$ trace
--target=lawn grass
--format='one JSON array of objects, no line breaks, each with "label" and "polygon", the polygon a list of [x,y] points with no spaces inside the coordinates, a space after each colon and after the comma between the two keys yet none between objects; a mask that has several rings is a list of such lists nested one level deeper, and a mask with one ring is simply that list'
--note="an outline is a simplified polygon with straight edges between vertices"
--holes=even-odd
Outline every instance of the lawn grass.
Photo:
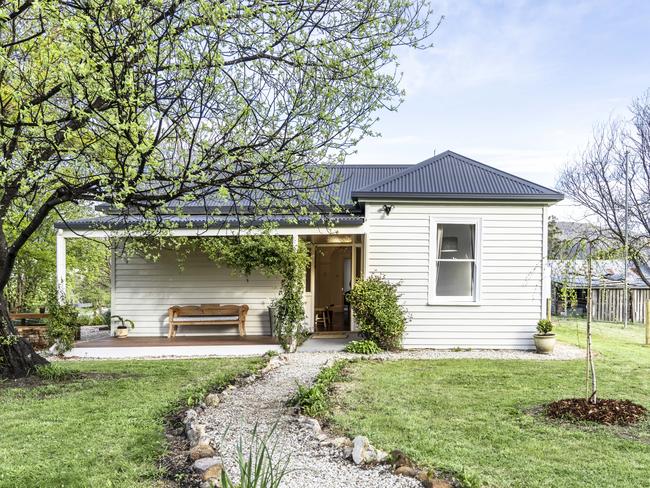
[{"label": "lawn grass", "polygon": [[6,383],[0,385],[0,487],[130,487],[153,486],[161,475],[156,462],[165,450],[164,417],[180,404],[199,397],[207,388],[225,384],[238,375],[257,368],[262,359],[200,359],[194,360],[83,361],[56,363],[63,368],[83,372],[83,378],[64,382],[49,382],[31,387],[12,388]]},{"label": "lawn grass", "polygon": [[[589,424],[577,425],[548,421],[530,412],[541,405],[561,398],[585,395],[585,361],[555,361],[549,362],[476,360],[457,360],[378,362],[361,361],[350,365],[348,381],[342,384],[336,399],[342,406],[334,412],[334,425],[352,435],[367,435],[373,443],[386,450],[400,448],[422,465],[465,473],[473,486],[518,487],[637,487],[650,485],[650,421],[634,427],[618,428]],[[594,347],[598,351],[597,366],[600,397],[627,398],[650,408],[650,348],[642,348],[643,328],[635,325],[622,332],[620,324],[595,324]],[[558,328],[559,337],[566,342],[584,344],[583,324],[565,323]]]}]

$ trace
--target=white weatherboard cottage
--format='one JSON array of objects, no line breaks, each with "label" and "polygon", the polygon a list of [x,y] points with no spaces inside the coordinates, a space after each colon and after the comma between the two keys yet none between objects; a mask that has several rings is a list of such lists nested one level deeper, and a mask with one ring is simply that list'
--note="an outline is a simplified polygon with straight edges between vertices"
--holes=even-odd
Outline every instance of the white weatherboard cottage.
[{"label": "white weatherboard cottage", "polygon": [[[403,302],[411,316],[404,339],[405,348],[499,348],[530,349],[537,321],[546,315],[546,302],[550,289],[550,277],[547,273],[547,208],[563,198],[562,194],[448,151],[415,165],[345,165],[336,169],[343,181],[338,190],[338,198],[348,213],[328,216],[335,224],[334,230],[309,226],[306,222],[290,223],[282,216],[277,216],[277,234],[290,235],[310,243],[312,262],[305,285],[306,326],[313,330],[354,330],[355,325],[344,295],[359,277],[378,273],[399,284]],[[279,289],[279,281],[254,272],[248,279],[234,274],[229,269],[219,268],[202,255],[192,256],[180,270],[174,255],[166,254],[157,262],[115,259],[112,280],[112,313],[133,320],[137,325],[130,336],[167,336],[168,308],[175,305],[224,304],[245,304],[250,307],[245,325],[248,336],[270,335],[268,307]],[[81,235],[105,237],[128,223],[128,218],[108,216],[59,224],[58,257],[60,282],[65,278],[65,239]],[[203,203],[188,207],[186,217],[178,218],[176,235],[197,235],[196,224],[205,223],[210,208]],[[178,336],[235,335],[237,328],[200,326],[179,328]],[[210,216],[210,228],[199,233],[204,236],[220,236],[237,231],[223,229],[227,214]]]}]

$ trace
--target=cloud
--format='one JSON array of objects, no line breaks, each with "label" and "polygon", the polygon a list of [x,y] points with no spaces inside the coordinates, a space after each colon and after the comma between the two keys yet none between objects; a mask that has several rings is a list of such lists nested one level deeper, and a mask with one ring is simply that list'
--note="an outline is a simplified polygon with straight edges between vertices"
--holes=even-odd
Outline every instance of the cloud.
[{"label": "cloud", "polygon": [[403,50],[399,53],[400,67],[404,74],[403,85],[409,95],[413,95],[425,89],[434,87],[439,90],[459,90],[494,83],[514,83],[539,78],[554,69],[554,59],[548,46],[561,44],[563,38],[569,35],[576,23],[580,22],[596,7],[594,2],[551,2],[513,1],[503,2],[458,0],[433,4],[435,15],[445,15],[445,19],[434,37],[434,48],[426,51]]}]

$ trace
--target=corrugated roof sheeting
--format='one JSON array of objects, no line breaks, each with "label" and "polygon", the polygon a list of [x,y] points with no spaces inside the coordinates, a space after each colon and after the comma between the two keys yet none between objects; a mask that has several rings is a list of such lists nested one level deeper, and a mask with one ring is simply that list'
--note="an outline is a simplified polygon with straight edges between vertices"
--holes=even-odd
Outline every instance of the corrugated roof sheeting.
[{"label": "corrugated roof sheeting", "polygon": [[[518,201],[534,200],[549,202],[563,199],[562,194],[470,159],[449,150],[416,165],[398,165],[394,164],[378,165],[340,165],[331,167],[331,181],[335,184],[320,194],[316,194],[302,205],[313,206],[312,211],[326,215],[339,204],[354,214],[362,211],[355,199],[373,197],[458,200],[468,199]],[[268,213],[259,207],[254,189],[251,194],[243,197],[236,202],[212,197],[208,197],[191,202],[171,203],[169,207],[182,207],[184,212],[191,215],[184,217],[169,215],[163,217],[181,225],[205,224],[207,213],[210,226],[228,225],[235,222],[239,224],[241,216],[229,215],[234,207],[241,214],[249,214],[250,218],[246,225],[258,225],[262,222],[277,222],[283,225],[289,224],[289,220],[282,215],[261,218],[255,215]],[[95,219],[86,219],[57,225],[58,228],[87,228],[94,226],[119,225],[129,226],[137,224],[138,215],[130,215],[126,218],[115,214]],[[360,215],[354,216],[338,214],[335,218],[339,226],[364,221]],[[110,207],[104,205],[100,210],[110,214]],[[301,198],[288,193],[286,199]],[[221,215],[215,215],[217,209],[221,210]]]},{"label": "corrugated roof sheeting", "polygon": [[[335,203],[341,206],[350,207],[356,205],[351,196],[354,190],[364,187],[400,173],[414,165],[373,165],[345,165],[331,166],[330,185],[327,189],[313,192],[308,202],[310,204],[331,206]],[[171,208],[184,207],[193,213],[206,212],[216,208],[226,208],[234,206],[234,201],[212,196],[208,196],[192,201],[177,201],[167,204]],[[252,190],[250,195],[246,196],[242,195],[238,196],[237,205],[241,212],[248,212],[250,208],[254,208],[257,200],[263,197],[261,193]],[[110,212],[110,205],[100,205],[97,209],[103,212]],[[287,194],[286,199],[297,198],[293,195]]]},{"label": "corrugated roof sheeting", "polygon": [[[324,215],[315,220],[307,216],[274,215],[250,217],[252,216],[220,215],[209,216],[203,215],[169,216],[162,216],[159,220],[167,226],[177,226],[181,228],[194,228],[198,230],[208,228],[237,228],[241,226],[250,227],[258,227],[268,223],[273,223],[282,226],[306,226],[312,223],[323,225],[331,223],[341,226],[350,225],[361,225],[364,221],[363,216],[334,214],[332,215]],[[108,215],[104,216],[84,219],[67,222],[56,222],[55,227],[60,229],[81,230],[119,230],[137,227],[145,222],[145,217],[130,215],[126,216]]]},{"label": "corrugated roof sheeting", "polygon": [[435,196],[440,195],[453,196],[460,198],[474,195],[498,197],[537,197],[553,199],[559,199],[563,196],[557,192],[517,177],[457,154],[449,150],[384,180],[357,190],[354,194],[359,195],[385,194],[406,195],[410,194]]},{"label": "corrugated roof sheeting", "polygon": [[397,175],[414,165],[342,165],[335,168],[332,173],[333,181],[340,181],[335,191],[338,201],[342,204],[353,204],[352,195],[353,191]]},{"label": "corrugated roof sheeting", "polygon": [[[550,260],[549,262],[551,269],[551,280],[555,283],[577,288],[586,288],[588,283],[587,274],[587,261],[583,259],[575,260]],[[623,288],[625,278],[624,273],[625,267],[622,260],[592,260],[592,287],[597,287]],[[629,262],[626,270],[629,288],[634,288],[645,289],[649,288],[639,275],[633,262]],[[642,271],[645,276],[650,275],[650,266],[647,264],[641,264]]]}]

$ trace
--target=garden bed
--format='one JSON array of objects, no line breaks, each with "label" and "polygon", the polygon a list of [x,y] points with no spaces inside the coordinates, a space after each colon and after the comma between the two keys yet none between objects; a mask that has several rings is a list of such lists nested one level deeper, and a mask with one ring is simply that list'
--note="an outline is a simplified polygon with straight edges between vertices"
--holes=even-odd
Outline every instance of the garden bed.
[{"label": "garden bed", "polygon": [[595,404],[584,398],[570,398],[560,400],[549,404],[546,408],[546,413],[549,417],[558,419],[578,421],[588,421],[608,425],[619,425],[623,426],[635,424],[643,420],[647,417],[648,412],[646,408],[628,400],[604,399],[598,400]]}]

